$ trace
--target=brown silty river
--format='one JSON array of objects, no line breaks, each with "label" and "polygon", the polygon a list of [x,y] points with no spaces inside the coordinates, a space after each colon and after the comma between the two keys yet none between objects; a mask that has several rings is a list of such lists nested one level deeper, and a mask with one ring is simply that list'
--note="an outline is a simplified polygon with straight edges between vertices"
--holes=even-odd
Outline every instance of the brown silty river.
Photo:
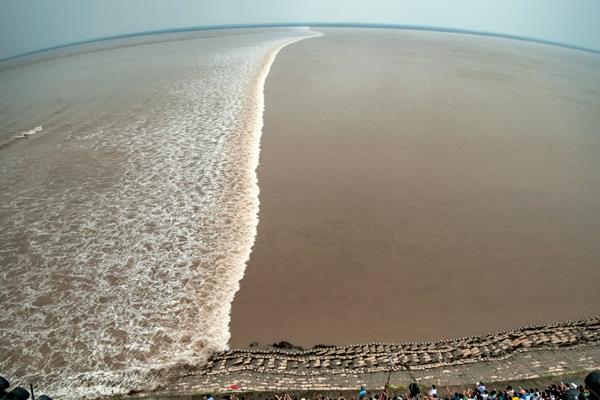
[{"label": "brown silty river", "polygon": [[268,343],[284,340],[303,345],[383,341],[407,341],[437,339],[506,329],[532,323],[587,317],[600,310],[600,56],[575,50],[504,39],[444,33],[363,29],[320,29],[326,36],[294,44],[280,52],[268,76],[265,91],[265,118],[259,167],[260,207],[257,241],[233,305],[231,346],[243,347],[252,342]]},{"label": "brown silty river", "polygon": [[282,46],[314,35],[305,29],[273,29],[206,31],[155,35],[88,44],[22,59],[22,65],[0,63],[0,310],[0,372],[13,384],[24,386],[33,383],[57,399],[79,399],[122,393],[134,389],[150,390],[178,373],[182,364],[200,365],[215,351],[226,349],[229,336],[229,311],[255,237],[258,189],[255,174],[262,121],[262,84],[275,54]]}]

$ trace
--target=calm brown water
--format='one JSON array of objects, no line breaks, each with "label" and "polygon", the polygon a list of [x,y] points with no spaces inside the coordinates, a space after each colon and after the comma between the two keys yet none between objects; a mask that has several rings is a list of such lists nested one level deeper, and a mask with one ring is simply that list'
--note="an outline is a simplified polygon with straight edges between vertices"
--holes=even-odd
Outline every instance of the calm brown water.
[{"label": "calm brown water", "polygon": [[266,109],[259,169],[260,209],[257,240],[232,309],[232,347],[285,340],[304,345],[377,341],[426,340],[499,330],[537,322],[585,317],[600,310],[600,55],[510,40],[441,33],[365,29],[361,30],[322,30],[326,36],[292,45],[279,54],[266,83]]}]

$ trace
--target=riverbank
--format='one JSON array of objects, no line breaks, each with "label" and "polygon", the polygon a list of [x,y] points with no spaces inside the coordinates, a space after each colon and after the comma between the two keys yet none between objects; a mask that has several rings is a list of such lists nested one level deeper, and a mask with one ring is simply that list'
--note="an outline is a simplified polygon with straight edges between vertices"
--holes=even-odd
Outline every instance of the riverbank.
[{"label": "riverbank", "polygon": [[600,368],[600,317],[583,320],[534,326],[479,336],[432,342],[395,344],[387,343],[372,343],[361,345],[295,350],[262,349],[258,350],[233,350],[215,355],[205,367],[195,370],[191,369],[183,376],[152,393],[142,393],[129,397],[136,398],[166,399],[172,397],[176,399],[192,398],[192,394],[211,393],[232,393],[227,387],[236,384],[241,392],[265,394],[275,392],[345,391],[354,390],[362,383],[371,388],[382,388],[389,378],[392,385],[405,385],[410,381],[441,386],[454,386],[469,385],[476,381],[493,382],[551,378],[580,373]]},{"label": "riverbank", "polygon": [[[490,387],[503,388],[510,386],[514,388],[523,387],[536,387],[540,388],[561,382],[581,384],[589,371],[581,371],[547,376],[535,377],[523,379],[486,382]],[[297,390],[293,390],[285,392],[293,398],[315,399],[320,395],[325,397],[334,398],[342,397],[346,399],[352,399],[357,397],[357,388],[334,390],[336,389],[313,390],[301,391]],[[227,392],[215,392],[217,397],[222,396],[234,396],[248,400],[257,400],[274,399],[277,395],[281,397],[282,391],[229,391]],[[154,396],[113,397],[112,400],[140,398],[145,398],[149,400],[205,400],[208,393],[201,393],[199,392],[195,394],[183,395],[171,395],[167,394]],[[409,380],[403,383],[396,383],[390,378],[390,388],[389,392],[391,396],[404,394],[407,392]],[[473,382],[459,384],[444,385],[440,390],[454,392],[461,392],[469,388],[473,388]],[[368,388],[372,395],[380,392],[382,387],[378,386]],[[434,380],[427,381],[423,380],[419,383],[422,387],[429,387]]]}]

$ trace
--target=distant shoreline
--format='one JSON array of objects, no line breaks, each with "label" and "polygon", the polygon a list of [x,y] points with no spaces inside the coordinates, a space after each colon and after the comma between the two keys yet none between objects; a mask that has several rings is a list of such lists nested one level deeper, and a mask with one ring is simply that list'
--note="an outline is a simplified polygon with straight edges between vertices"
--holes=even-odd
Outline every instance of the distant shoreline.
[{"label": "distant shoreline", "polygon": [[133,33],[103,37],[44,48],[0,59],[0,64],[17,59],[76,46],[94,44],[107,41],[165,34],[197,32],[208,31],[236,29],[287,28],[300,27],[323,28],[353,28],[390,29],[424,31],[473,35],[509,39],[560,47],[592,53],[600,55],[600,49],[596,49],[565,43],[552,41],[530,37],[493,32],[450,28],[446,27],[394,24],[356,23],[322,23],[301,22],[297,23],[251,24],[232,24],[204,26],[195,26],[183,28],[168,29],[153,31],[142,31]]}]

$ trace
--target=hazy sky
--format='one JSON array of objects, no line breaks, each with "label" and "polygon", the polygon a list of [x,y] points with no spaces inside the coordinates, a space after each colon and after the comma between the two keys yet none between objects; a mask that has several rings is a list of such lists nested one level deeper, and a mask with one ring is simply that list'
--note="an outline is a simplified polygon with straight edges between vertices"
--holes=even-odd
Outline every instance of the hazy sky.
[{"label": "hazy sky", "polygon": [[35,50],[103,37],[147,31],[209,25],[302,22],[351,22],[419,25],[503,33],[559,42],[600,50],[600,0],[293,0],[44,0],[0,0],[0,59]]}]

